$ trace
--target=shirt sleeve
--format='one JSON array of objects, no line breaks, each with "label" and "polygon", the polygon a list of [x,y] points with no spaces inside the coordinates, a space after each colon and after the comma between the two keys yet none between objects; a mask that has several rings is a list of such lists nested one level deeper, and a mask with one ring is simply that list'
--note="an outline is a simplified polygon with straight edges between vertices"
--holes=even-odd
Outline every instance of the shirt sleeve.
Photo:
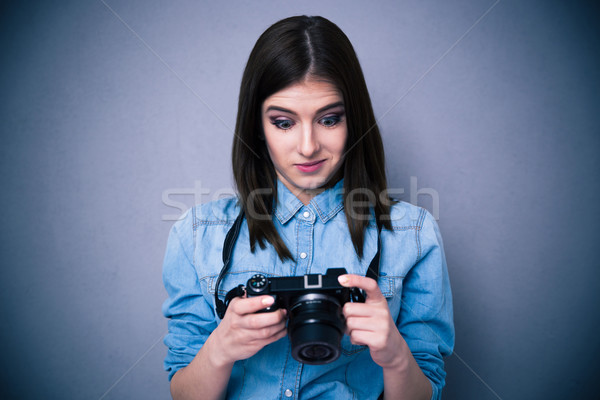
[{"label": "shirt sleeve", "polygon": [[398,323],[398,329],[407,343],[416,361],[432,385],[432,399],[440,399],[442,388],[445,383],[444,357],[451,354],[454,346],[454,329],[451,290],[441,235],[437,223],[431,214],[423,210],[421,216],[423,222],[417,236],[418,256],[417,261],[406,276],[403,283],[402,300],[401,310]]},{"label": "shirt sleeve", "polygon": [[164,339],[164,344],[168,347],[168,352],[164,362],[164,368],[169,374],[167,379],[171,380],[176,371],[186,366],[191,362],[216,326],[216,321],[211,304],[202,294],[201,285],[206,283],[200,282],[193,260],[195,239],[194,234],[192,213],[188,212],[186,216],[172,227],[169,237],[163,265],[163,282],[169,297],[163,304],[162,309],[164,316],[168,318],[168,332]]}]

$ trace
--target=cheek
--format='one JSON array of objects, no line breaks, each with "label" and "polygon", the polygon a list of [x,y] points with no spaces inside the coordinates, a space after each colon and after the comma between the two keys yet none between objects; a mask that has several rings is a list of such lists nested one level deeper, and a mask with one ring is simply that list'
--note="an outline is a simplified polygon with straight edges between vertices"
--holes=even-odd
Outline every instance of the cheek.
[{"label": "cheek", "polygon": [[269,156],[271,160],[275,165],[279,164],[279,160],[277,148],[273,148],[267,141],[267,148]]},{"label": "cheek", "polygon": [[281,137],[281,135],[277,136],[273,134],[267,130],[265,133],[265,140],[267,149],[270,157],[274,164],[278,164],[283,160],[286,155],[290,153],[285,138]]},{"label": "cheek", "polygon": [[274,135],[272,131],[272,127],[270,126],[264,126],[263,124],[263,132],[262,130],[263,137],[265,141],[266,146],[270,154],[274,149],[274,144],[276,144],[275,136]]},{"label": "cheek", "polygon": [[347,132],[345,130],[338,133],[330,138],[328,146],[332,154],[334,154],[339,157],[342,156],[346,147],[347,136]]}]

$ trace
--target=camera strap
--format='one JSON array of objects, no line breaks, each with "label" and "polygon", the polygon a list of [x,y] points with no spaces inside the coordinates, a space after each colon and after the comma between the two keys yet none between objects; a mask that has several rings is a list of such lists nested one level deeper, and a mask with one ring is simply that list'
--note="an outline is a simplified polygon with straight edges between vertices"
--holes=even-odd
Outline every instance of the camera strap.
[{"label": "camera strap", "polygon": [[[215,285],[215,301],[217,314],[220,319],[223,319],[229,303],[234,297],[244,296],[244,288],[242,284],[231,290],[227,294],[224,301],[220,300],[218,296],[220,283],[230,268],[233,251],[236,242],[240,232],[244,217],[244,212],[242,208],[232,226],[228,232],[224,241],[222,256],[223,262],[223,267],[220,272]],[[377,221],[377,248],[376,253],[370,263],[365,275],[366,277],[371,278],[377,281],[379,276],[379,269],[381,246],[381,234],[382,226],[379,220]],[[362,300],[364,302],[364,295]]]},{"label": "camera strap", "polygon": [[381,248],[381,236],[382,224],[377,220],[377,248],[376,253],[370,263],[366,273],[366,277],[371,278],[377,281],[379,277],[380,256]]},{"label": "camera strap", "polygon": [[228,232],[224,241],[222,256],[224,265],[220,272],[215,285],[215,301],[217,314],[221,320],[224,316],[229,302],[232,298],[243,295],[243,285],[240,285],[235,289],[228,292],[224,302],[220,300],[218,296],[220,283],[221,281],[228,271],[230,267],[233,250],[236,241],[239,235],[244,216],[244,210],[242,208],[234,223]]}]

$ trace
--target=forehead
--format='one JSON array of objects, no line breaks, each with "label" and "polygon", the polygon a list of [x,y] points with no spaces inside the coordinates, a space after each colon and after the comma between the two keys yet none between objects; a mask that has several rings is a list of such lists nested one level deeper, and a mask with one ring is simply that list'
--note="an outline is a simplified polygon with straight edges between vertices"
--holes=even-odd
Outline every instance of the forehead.
[{"label": "forehead", "polygon": [[295,108],[311,108],[318,109],[325,105],[337,102],[343,101],[343,96],[337,87],[330,82],[323,80],[308,79],[291,85],[277,92],[265,99],[263,106],[263,110],[272,105],[277,105]]}]

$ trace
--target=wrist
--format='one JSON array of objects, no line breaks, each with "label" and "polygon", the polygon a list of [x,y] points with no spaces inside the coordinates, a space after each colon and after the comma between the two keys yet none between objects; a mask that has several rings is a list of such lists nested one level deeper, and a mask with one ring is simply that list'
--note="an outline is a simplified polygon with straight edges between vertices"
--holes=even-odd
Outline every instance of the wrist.
[{"label": "wrist", "polygon": [[390,360],[382,367],[384,371],[392,372],[395,374],[405,374],[410,368],[411,364],[412,354],[406,342],[402,339],[396,348],[398,349]]},{"label": "wrist", "polygon": [[211,334],[203,346],[206,352],[206,356],[209,364],[216,369],[231,369],[236,361],[230,359],[227,355],[225,350],[223,346],[218,346],[218,340],[215,340],[215,336]]}]

